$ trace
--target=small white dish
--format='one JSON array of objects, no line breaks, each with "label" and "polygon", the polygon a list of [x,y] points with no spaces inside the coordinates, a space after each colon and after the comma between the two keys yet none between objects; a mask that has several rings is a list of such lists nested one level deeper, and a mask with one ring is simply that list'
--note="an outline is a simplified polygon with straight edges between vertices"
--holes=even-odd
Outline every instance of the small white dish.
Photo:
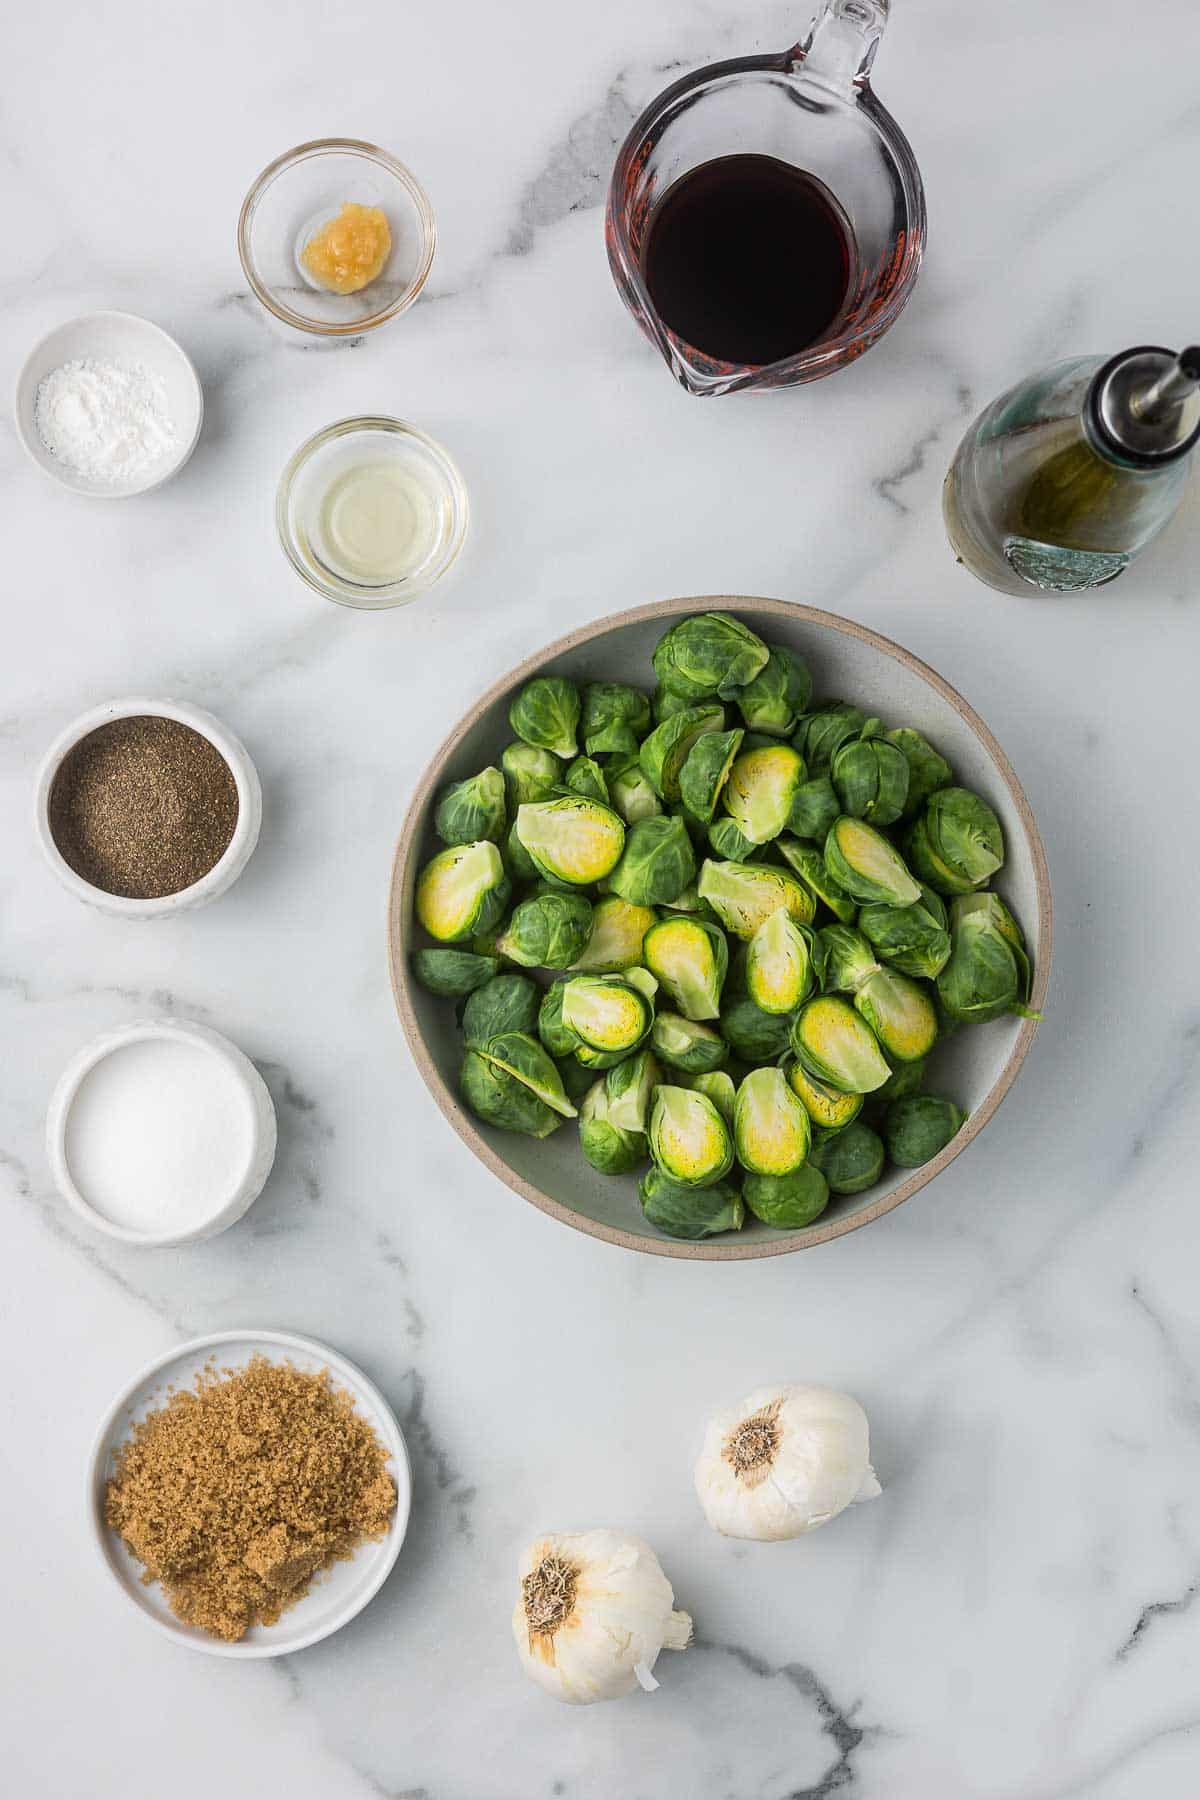
[{"label": "small white dish", "polygon": [[[119,311],[103,311],[80,316],[59,326],[37,343],[24,361],[17,379],[14,408],[18,435],[31,460],[61,485],[83,495],[104,499],[129,497],[150,491],[172,478],[188,461],[199,438],[203,417],[203,393],[197,372],[184,350],[168,333],[145,318]],[[35,413],[38,386],[47,375],[63,364],[87,358],[141,363],[160,377],[166,389],[169,410],[176,434],[175,443],[149,468],[134,480],[121,482],[103,481],[75,472],[49,450],[37,429]]]},{"label": "small white dish", "polygon": [[[157,1248],[196,1242],[225,1230],[242,1217],[259,1194],[273,1165],[278,1134],[272,1099],[259,1072],[237,1046],[205,1025],[173,1020],[145,1020],[110,1030],[83,1047],[66,1067],[51,1097],[46,1126],[47,1153],[57,1189],[88,1226],[124,1243]],[[193,1208],[178,1205],[179,1184],[165,1180],[177,1199],[162,1228],[128,1222],[141,1209],[124,1205],[107,1171],[107,1153],[89,1150],[85,1134],[101,1098],[97,1072],[110,1059],[135,1050],[139,1059],[123,1086],[121,1116],[133,1106],[135,1118],[140,1080],[152,1106],[153,1068],[146,1049],[157,1044],[172,1061],[171,1079],[186,1079],[189,1073],[180,1060],[216,1059],[214,1067],[204,1072],[219,1100],[223,1136],[213,1145],[217,1164],[211,1192]],[[204,1153],[204,1119],[194,1114],[181,1124],[180,1141],[173,1154],[194,1155]],[[152,1158],[136,1173],[136,1183],[142,1187],[153,1174]],[[87,1185],[89,1166],[106,1170],[90,1192]],[[103,1072],[111,1081],[115,1064]]]},{"label": "small white dish", "polygon": [[[158,917],[204,904],[224,893],[241,875],[257,843],[262,819],[261,785],[253,762],[241,742],[210,713],[182,702],[134,697],[105,703],[76,718],[54,741],[43,760],[35,785],[34,826],[44,856],[61,883],[80,900],[101,910],[126,918]],[[174,893],[154,898],[133,898],[112,894],[90,883],[70,866],[59,849],[50,826],[50,797],[56,775],[67,753],[94,730],[121,717],[161,716],[189,726],[212,743],[231,771],[238,793],[238,816],[233,835],[222,856],[200,880]]]},{"label": "small white dish", "polygon": [[[88,1512],[91,1536],[108,1571],[145,1620],[175,1642],[193,1650],[236,1660],[251,1660],[293,1653],[328,1637],[356,1616],[380,1589],[396,1561],[406,1533],[411,1504],[411,1470],[406,1444],[393,1410],[375,1385],[351,1362],[317,1341],[280,1331],[238,1330],[215,1333],[181,1344],[149,1364],[118,1395],[103,1420],[92,1448],[88,1469]],[[335,1386],[349,1392],[359,1412],[369,1420],[389,1456],[389,1471],[397,1487],[397,1505],[386,1538],[361,1544],[349,1559],[336,1563],[316,1578],[308,1594],[271,1626],[255,1626],[238,1643],[225,1642],[175,1618],[159,1585],[142,1585],[143,1567],[104,1521],[105,1488],[113,1472],[115,1453],[135,1422],[164,1403],[168,1387],[187,1388],[210,1360],[220,1367],[243,1367],[256,1353],[311,1373],[327,1368]]]}]

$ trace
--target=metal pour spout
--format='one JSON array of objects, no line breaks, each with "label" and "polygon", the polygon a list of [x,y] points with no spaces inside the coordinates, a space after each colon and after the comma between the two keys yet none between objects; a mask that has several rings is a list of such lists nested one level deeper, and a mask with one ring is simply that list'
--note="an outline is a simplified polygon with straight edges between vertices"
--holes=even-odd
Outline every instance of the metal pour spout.
[{"label": "metal pour spout", "polygon": [[1132,394],[1128,407],[1135,419],[1150,421],[1157,418],[1169,408],[1179,405],[1200,385],[1200,346],[1190,346],[1179,353],[1174,366],[1168,369],[1139,394]]},{"label": "metal pour spout", "polygon": [[1161,467],[1187,454],[1200,439],[1200,346],[1191,346],[1178,353],[1161,347],[1143,346],[1120,353],[1099,370],[1091,385],[1084,411],[1085,423],[1096,450],[1130,464],[1143,468]]}]

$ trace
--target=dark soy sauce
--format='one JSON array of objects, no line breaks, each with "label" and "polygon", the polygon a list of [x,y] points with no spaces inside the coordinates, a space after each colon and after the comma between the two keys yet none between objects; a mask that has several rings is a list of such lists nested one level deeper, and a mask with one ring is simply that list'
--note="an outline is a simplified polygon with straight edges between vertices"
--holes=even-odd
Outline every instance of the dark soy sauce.
[{"label": "dark soy sauce", "polygon": [[651,213],[642,255],[643,272],[653,306],[668,329],[712,359],[761,366],[794,355],[822,336],[844,306],[854,259],[847,224],[821,182],[786,162],[761,154],[735,154],[700,165],[674,183]]}]

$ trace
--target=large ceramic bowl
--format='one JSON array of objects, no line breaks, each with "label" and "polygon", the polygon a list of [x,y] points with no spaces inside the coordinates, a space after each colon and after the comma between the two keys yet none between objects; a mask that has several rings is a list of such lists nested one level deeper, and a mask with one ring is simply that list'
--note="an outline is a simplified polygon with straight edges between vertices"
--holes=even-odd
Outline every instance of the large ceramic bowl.
[{"label": "large ceramic bowl", "polygon": [[940,1155],[916,1171],[888,1170],[878,1185],[858,1196],[834,1199],[821,1220],[803,1231],[781,1232],[749,1219],[742,1232],[692,1243],[668,1238],[646,1223],[638,1202],[635,1177],[605,1177],[585,1163],[570,1125],[541,1141],[496,1131],[469,1115],[457,1096],[457,1077],[463,1053],[453,1002],[427,994],[412,978],[406,951],[415,940],[412,893],[419,868],[440,846],[431,832],[434,797],[443,786],[497,760],[512,736],[507,720],[509,697],[535,673],[554,672],[579,681],[607,678],[650,684],[652,649],[673,618],[714,608],[733,612],[763,636],[795,647],[812,666],[818,698],[847,697],[892,723],[910,725],[925,733],[950,761],[960,783],[985,797],[1002,820],[1008,855],[998,887],[1025,929],[1035,971],[1031,1004],[1040,1011],[1047,984],[1051,944],[1051,897],[1045,854],[1028,802],[1002,749],[978,715],[937,673],[892,641],[860,625],[825,612],[776,600],[733,596],[706,596],[670,600],[604,618],[553,642],[489,688],[444,741],[417,786],[396,850],[389,909],[389,952],[393,987],[401,1021],[417,1066],[442,1112],[486,1167],[519,1194],[555,1218],[609,1242],[658,1254],[711,1261],[772,1255],[805,1248],[865,1225],[907,1200],[964,1151],[988,1122],[1014,1080],[1033,1039],[1035,1021],[1004,1019],[963,1031],[934,1053],[927,1087],[947,1093],[969,1110],[968,1122]]}]

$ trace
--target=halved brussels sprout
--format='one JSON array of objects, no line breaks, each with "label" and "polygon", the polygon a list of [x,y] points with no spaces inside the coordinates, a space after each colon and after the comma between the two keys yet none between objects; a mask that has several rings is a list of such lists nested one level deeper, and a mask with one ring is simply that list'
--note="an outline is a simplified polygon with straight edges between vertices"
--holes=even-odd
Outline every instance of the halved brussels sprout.
[{"label": "halved brussels sprout", "polygon": [[651,784],[646,778],[636,754],[620,760],[615,759],[607,765],[606,774],[611,804],[627,825],[632,825],[643,819],[655,816],[662,812],[662,805]]},{"label": "halved brussels sprout", "polygon": [[609,1070],[628,1058],[628,1050],[601,1051],[581,1042],[574,1054],[577,1065],[593,1073]]},{"label": "halved brussels sprout", "polygon": [[859,1193],[874,1185],[881,1175],[885,1159],[884,1144],[877,1133],[858,1119],[840,1133],[813,1146],[810,1161],[824,1176],[832,1193],[847,1195]]},{"label": "halved brussels sprout", "polygon": [[721,992],[728,966],[728,946],[720,927],[701,919],[682,916],[654,924],[647,932],[642,947],[643,961],[656,977],[679,1012],[692,1021],[719,1017]]},{"label": "halved brussels sprout", "polygon": [[791,1230],[802,1229],[815,1221],[828,1206],[829,1188],[824,1176],[810,1161],[800,1167],[783,1176],[752,1173],[746,1176],[743,1185],[743,1199],[748,1210],[763,1223],[777,1229]]},{"label": "halved brussels sprout", "polygon": [[1023,946],[1014,941],[1011,932],[1019,929],[996,896],[972,894],[953,900],[950,910],[951,955],[937,978],[937,992],[943,1008],[952,1019],[965,1023],[986,1021],[1010,1012],[1023,1017],[1041,1017],[1026,1006],[1029,966]]},{"label": "halved brussels sprout", "polygon": [[644,1160],[647,1154],[644,1133],[625,1129],[613,1123],[604,1079],[598,1079],[588,1090],[583,1099],[579,1111],[580,1147],[585,1159],[600,1173],[614,1175],[628,1173]]},{"label": "halved brussels sprout", "polygon": [[732,1127],[736,1100],[736,1088],[732,1076],[723,1068],[677,1079],[677,1085],[686,1085],[710,1099],[728,1125]]},{"label": "halved brussels sprout", "polygon": [[516,818],[517,837],[542,875],[573,885],[589,885],[610,874],[619,860],[625,843],[625,827],[618,814],[602,803],[579,796],[521,805]]},{"label": "halved brussels sprout", "polygon": [[534,895],[517,905],[495,945],[499,954],[525,967],[567,968],[573,964],[588,942],[593,912],[590,901],[583,894],[552,890]]},{"label": "halved brussels sprout", "polygon": [[933,1048],[938,1036],[938,1018],[932,997],[911,978],[892,969],[877,969],[855,992],[853,1005],[870,1025],[888,1057],[894,1062],[906,1063],[923,1060]]},{"label": "halved brussels sprout", "polygon": [[765,1013],[778,1015],[789,1014],[809,996],[815,984],[811,934],[807,927],[798,926],[784,908],[780,908],[759,926],[746,950],[745,979],[749,996]]},{"label": "halved brussels sprout", "polygon": [[690,838],[683,820],[679,816],[663,816],[640,819],[628,830],[622,855],[608,878],[612,891],[630,903],[649,907],[673,904],[695,876],[695,859]]},{"label": "halved brussels sprout", "polygon": [[680,801],[690,816],[705,824],[710,823],[744,737],[744,732],[738,728],[728,731],[708,731],[701,734],[693,743],[680,769],[678,780]]},{"label": "halved brussels sprout", "polygon": [[585,750],[589,756],[633,753],[652,725],[650,703],[645,694],[632,686],[611,682],[585,683],[582,696],[582,730]]},{"label": "halved brussels sprout", "polygon": [[609,794],[605,775],[599,764],[587,755],[580,755],[569,764],[562,778],[562,786],[585,798],[595,800],[607,806],[609,802]]},{"label": "halved brussels sprout", "polygon": [[755,677],[736,694],[736,701],[748,729],[781,737],[788,736],[811,701],[812,689],[811,674],[805,661],[785,646],[774,644],[769,646],[767,662]]},{"label": "halved brussels sprout", "polygon": [[688,708],[667,718],[644,740],[638,752],[640,767],[657,794],[671,806],[680,802],[680,773],[696,741],[705,734],[723,732],[724,712],[722,706],[709,704]]},{"label": "halved brussels sprout", "polygon": [[771,1061],[784,1053],[788,1047],[790,1021],[788,1017],[764,1012],[747,994],[727,992],[723,1000],[719,1024],[721,1034],[735,1055],[750,1064]]},{"label": "halved brussels sprout", "polygon": [[562,677],[540,676],[527,683],[514,698],[509,707],[509,722],[515,734],[527,744],[550,751],[565,762],[571,760],[578,752],[577,731],[581,708],[580,694],[574,683]]},{"label": "halved brussels sprout", "polygon": [[809,1114],[814,1142],[842,1130],[857,1117],[863,1108],[865,1096],[860,1093],[846,1093],[811,1074],[797,1061],[790,1059],[784,1067],[788,1083]]},{"label": "halved brussels sprout", "polygon": [[750,1071],[737,1090],[734,1118],[734,1134],[736,1155],[743,1168],[753,1173],[768,1175],[785,1175],[800,1167],[808,1155],[811,1142],[811,1128],[808,1113],[791,1089],[782,1071],[776,1067],[764,1067]]},{"label": "halved brussels sprout", "polygon": [[745,1218],[742,1198],[728,1182],[720,1181],[701,1189],[675,1181],[653,1166],[643,1176],[639,1184],[639,1196],[646,1221],[668,1235],[686,1239],[697,1239],[729,1230],[740,1229]]},{"label": "halved brussels sprout", "polygon": [[660,1085],[654,1093],[647,1134],[649,1151],[657,1167],[671,1179],[692,1187],[704,1187],[723,1178],[732,1167],[734,1152],[731,1132],[714,1103],[703,1094],[674,1085]]},{"label": "halved brussels sprout", "polygon": [[594,973],[616,973],[630,968],[643,961],[643,944],[646,934],[655,923],[658,915],[650,908],[631,904],[617,895],[608,895],[597,901],[592,913],[590,932],[586,945],[572,966],[576,971]]},{"label": "halved brussels sprout", "polygon": [[734,760],[723,795],[725,809],[744,836],[752,842],[761,845],[777,837],[787,826],[795,795],[805,778],[805,766],[799,754],[787,744],[775,744],[767,748],[745,751]]},{"label": "halved brussels sprout", "polygon": [[508,809],[512,816],[521,804],[537,802],[551,797],[561,778],[561,764],[551,752],[520,741],[508,744],[501,757],[501,768],[505,777]]},{"label": "halved brussels sprout", "polygon": [[528,1087],[544,1104],[565,1117],[576,1117],[576,1109],[566,1096],[559,1071],[543,1045],[534,1037],[525,1032],[510,1030],[488,1039],[486,1043],[470,1045],[472,1050]]},{"label": "halved brussels sprout", "polygon": [[893,846],[873,827],[861,820],[841,816],[831,828],[824,843],[824,858],[829,871],[847,894],[862,904],[878,902],[899,906],[909,905],[920,897],[920,887]]},{"label": "halved brussels sprout", "polygon": [[[873,1100],[887,1102],[919,1094],[923,1085],[928,1059],[921,1058],[908,1063],[899,1063],[887,1082],[873,1094]],[[939,1020],[940,1034],[945,1035],[945,1024]]]},{"label": "halved brussels sprout", "polygon": [[814,845],[802,843],[790,836],[782,836],[777,841],[776,847],[803,884],[813,895],[815,899],[828,907],[841,922],[852,923],[858,910],[856,904],[831,874],[819,849]]},{"label": "halved brussels sprout", "polygon": [[841,806],[828,774],[811,776],[796,788],[786,828],[798,838],[823,842],[829,830],[841,813]]},{"label": "halved brussels sprout", "polygon": [[872,1092],[886,1081],[891,1071],[871,1028],[848,1003],[836,996],[824,995],[809,1001],[792,1022],[790,1042],[797,1059],[806,1071],[843,1092],[863,1094]]},{"label": "halved brussels sprout", "polygon": [[511,971],[497,975],[469,996],[463,1009],[462,1030],[468,1046],[485,1046],[490,1039],[513,1031],[532,1035],[536,1029],[541,996],[537,986],[527,977]]},{"label": "halved brussels sprout", "polygon": [[644,1132],[647,1126],[653,1091],[662,1079],[659,1066],[650,1048],[644,1047],[608,1070],[606,1078],[606,1088],[610,1122],[624,1130]]},{"label": "halved brussels sprout", "polygon": [[831,764],[831,780],[841,802],[843,813],[881,826],[893,823],[902,816],[908,792],[909,765],[902,751],[884,735],[878,719],[867,720],[860,736],[841,745],[834,755]]},{"label": "halved brussels sprout", "polygon": [[708,841],[717,858],[739,862],[748,862],[759,854],[759,847],[746,838],[732,818],[724,814],[714,819],[708,828]]},{"label": "halved brussels sprout", "polygon": [[854,994],[873,975],[879,972],[880,966],[868,941],[852,927],[840,923],[822,929],[817,935],[817,959],[823,988],[828,991]]},{"label": "halved brussels sprout", "polygon": [[829,774],[833,756],[842,744],[857,736],[866,722],[866,716],[857,706],[835,700],[827,702],[805,714],[800,720],[792,740],[793,745],[804,758],[810,777]]},{"label": "halved brussels sprout", "polygon": [[426,990],[442,997],[459,997],[470,994],[498,973],[500,965],[498,957],[450,949],[421,949],[412,953],[411,960],[414,976]]},{"label": "halved brussels sprout", "polygon": [[564,1024],[562,1018],[563,996],[569,977],[559,977],[545,992],[541,999],[537,1020],[537,1035],[552,1056],[559,1059],[571,1056],[579,1049],[581,1041],[576,1033]]},{"label": "halved brussels sprout", "polygon": [[503,915],[511,890],[497,845],[487,841],[445,849],[433,857],[421,872],[416,885],[415,908],[420,923],[431,936],[443,942],[453,942],[491,931]]},{"label": "halved brussels sprout", "polygon": [[939,1154],[960,1130],[967,1117],[966,1112],[950,1100],[932,1096],[914,1096],[896,1100],[888,1108],[885,1125],[888,1153],[893,1163],[902,1168],[919,1167]]},{"label": "halved brussels sprout", "polygon": [[651,1044],[660,1061],[669,1066],[693,1074],[712,1072],[728,1059],[728,1047],[720,1034],[710,1026],[669,1011],[656,1014],[651,1034]]},{"label": "halved brussels sprout", "polygon": [[573,976],[564,987],[561,1016],[563,1026],[575,1033],[585,1047],[603,1054],[628,1054],[645,1038],[653,1021],[653,1006],[645,995],[621,976]]},{"label": "halved brussels sprout", "polygon": [[798,924],[810,925],[815,914],[815,905],[809,892],[787,871],[767,865],[705,860],[701,867],[698,889],[700,897],[710,905],[722,924],[741,939],[749,940],[764,921],[782,906]]},{"label": "halved brussels sprout", "polygon": [[946,895],[966,894],[984,886],[1003,864],[1005,853],[1002,829],[994,810],[976,794],[960,787],[944,787],[931,795],[908,835],[905,848],[914,870],[929,886]]},{"label": "halved brussels sprout", "polygon": [[671,901],[665,902],[663,909],[670,914],[681,914],[689,916],[705,918],[710,922],[715,922],[711,908],[699,897],[697,885],[693,880]]},{"label": "halved brussels sprout", "polygon": [[505,784],[501,771],[492,765],[474,776],[452,784],[442,791],[435,810],[434,829],[444,844],[451,846],[471,844],[483,840],[502,841],[507,827]]},{"label": "halved brussels sprout", "polygon": [[950,956],[950,941],[945,904],[932,889],[923,886],[919,900],[903,907],[875,904],[862,907],[858,920],[858,928],[880,957],[892,966],[911,976],[935,979]]},{"label": "halved brussels sprout", "polygon": [[908,726],[886,732],[887,739],[900,750],[908,764],[909,776],[906,800],[902,816],[907,819],[913,817],[931,794],[953,782],[953,773],[948,763],[918,731]]},{"label": "halved brussels sprout", "polygon": [[562,1124],[562,1115],[547,1105],[530,1087],[476,1049],[469,1048],[465,1055],[460,1077],[460,1089],[464,1102],[479,1118],[496,1127],[539,1138],[549,1135]]},{"label": "halved brussels sprout", "polygon": [[654,650],[653,663],[660,685],[673,692],[699,701],[715,694],[724,699],[734,697],[739,689],[749,684],[767,663],[769,653],[765,644],[747,627],[728,614],[715,612],[685,617],[665,633]]}]

